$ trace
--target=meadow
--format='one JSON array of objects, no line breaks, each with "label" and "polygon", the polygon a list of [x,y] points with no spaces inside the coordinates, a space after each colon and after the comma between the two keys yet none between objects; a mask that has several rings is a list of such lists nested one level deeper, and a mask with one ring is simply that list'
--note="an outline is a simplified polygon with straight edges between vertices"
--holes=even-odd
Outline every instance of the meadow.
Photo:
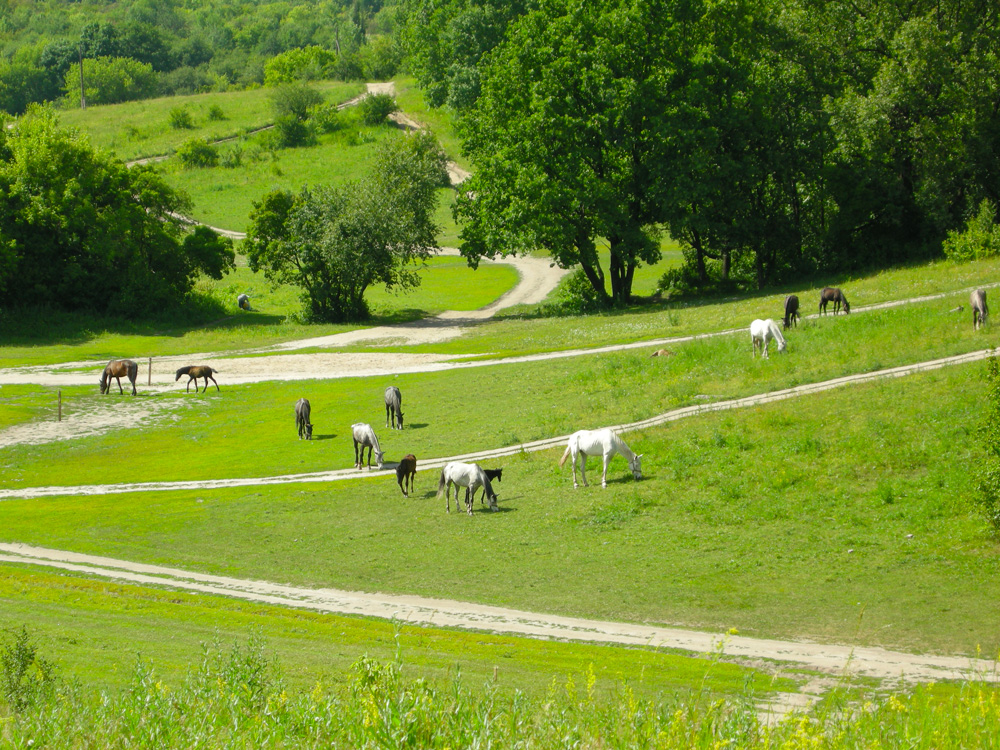
[{"label": "meadow", "polygon": [[[59,477],[58,485],[257,476],[347,468],[353,456],[349,426],[362,420],[379,427],[385,422],[382,394],[389,382],[401,388],[408,429],[401,433],[378,429],[382,447],[390,461],[411,452],[420,457],[442,456],[509,446],[569,433],[581,428],[638,421],[682,406],[740,397],[977,350],[996,342],[993,333],[973,332],[966,318],[940,312],[953,301],[947,299],[805,322],[788,334],[789,354],[764,361],[752,358],[749,337],[741,333],[674,344],[674,357],[650,358],[647,348],[545,361],[470,367],[431,373],[401,374],[394,377],[282,382],[229,386],[221,373],[222,390],[194,396],[181,390],[140,393],[139,400],[167,402],[172,416],[141,430],[141,439],[123,443],[117,434],[75,440],[70,444],[22,445],[9,448],[2,459],[8,487],[52,484],[46,477]],[[291,407],[303,395],[310,399],[316,439],[311,447],[275,438],[292,430]],[[82,411],[109,407],[109,400],[90,387],[63,388],[64,409]],[[248,450],[255,456],[250,466],[238,459]],[[56,406],[52,389],[49,411]]]},{"label": "meadow", "polygon": [[[506,458],[499,513],[444,514],[443,501],[435,499],[436,472],[419,472],[413,499],[402,498],[391,473],[321,485],[289,485],[5,501],[0,507],[4,539],[247,578],[462,599],[531,610],[635,622],[672,623],[765,636],[790,637],[968,654],[997,652],[996,543],[973,508],[969,469],[981,455],[973,439],[984,388],[981,363],[847,388],[743,411],[704,415],[625,436],[632,449],[644,453],[644,480],[635,483],[619,458],[612,466],[608,489],[571,487],[569,467],[558,469],[559,449]],[[65,446],[49,468],[28,447],[4,470],[11,486],[48,473],[68,482],[122,477],[144,479],[147,462],[187,479],[208,472],[250,474],[267,466],[266,441],[286,443],[301,457],[280,467],[285,472],[310,469],[309,456],[331,468],[350,464],[350,443],[343,437],[297,442],[289,403],[281,433],[259,430],[252,417],[242,424],[245,443],[231,442],[226,453],[213,446],[215,430],[182,427],[184,451],[173,456],[161,444],[118,440],[109,447],[103,475],[87,466],[93,455],[80,445]],[[411,427],[382,440],[390,457],[413,449],[413,435],[431,430],[415,416]],[[522,411],[530,412],[537,399],[523,399]],[[327,437],[314,404],[318,434]]]},{"label": "meadow", "polygon": [[[274,92],[266,87],[239,91],[217,92],[158,98],[125,103],[63,110],[58,114],[62,125],[74,128],[85,134],[94,146],[111,152],[124,161],[172,154],[181,144],[193,138],[215,141],[236,138],[272,124],[274,118],[271,101]],[[364,92],[364,84],[326,81],[313,84],[329,103],[340,104]],[[170,116],[174,109],[188,112],[192,127],[178,128],[172,126]]]},{"label": "meadow", "polygon": [[[297,585],[451,598],[546,613],[931,652],[994,656],[1000,651],[998,543],[974,506],[976,468],[985,454],[975,439],[986,393],[983,363],[854,386],[751,409],[702,415],[624,435],[643,459],[644,479],[635,483],[621,458],[613,460],[606,491],[591,458],[591,487],[573,490],[569,466],[558,468],[561,448],[505,458],[499,513],[445,514],[434,471],[420,471],[419,460],[505,446],[648,417],[682,406],[719,401],[997,346],[996,328],[973,333],[965,288],[995,283],[1000,261],[940,262],[851,277],[811,279],[789,288],[698,300],[650,299],[627,309],[586,316],[564,314],[558,292],[542,304],[509,309],[451,341],[405,350],[494,359],[741,329],[730,335],[667,344],[673,356],[650,359],[650,348],[378,378],[228,384],[204,394],[143,390],[134,402],[162,406],[162,416],[124,432],[0,450],[3,487],[269,476],[347,468],[353,458],[348,425],[359,420],[375,424],[388,460],[415,452],[419,470],[414,498],[401,497],[392,472],[328,483],[56,497],[0,502],[0,540]],[[356,746],[378,722],[372,745],[391,746],[409,720],[442,730],[424,745],[520,741],[526,745],[707,746],[728,741],[746,747],[890,742],[899,737],[970,737],[979,708],[997,695],[964,685],[854,703],[871,686],[849,685],[851,727],[841,724],[833,696],[813,712],[815,722],[766,730],[754,718],[753,702],[775,690],[796,691],[808,674],[774,680],[762,669],[649,650],[545,642],[323,615],[7,564],[0,574],[0,627],[10,635],[25,623],[77,688],[63,697],[93,738],[135,738],[152,726],[162,747],[190,742],[169,708],[185,704],[204,726],[256,723],[279,733],[244,735],[261,747],[336,712],[356,718],[308,741]],[[2,367],[234,351],[359,328],[301,323],[297,290],[272,287],[242,261],[231,276],[199,282],[199,293],[221,317],[150,322],[44,318],[5,331],[0,347]],[[377,142],[392,130],[349,127],[308,150],[288,151],[221,174],[162,167],[169,179],[191,191],[209,222],[237,229],[261,187],[361,174]],[[438,257],[428,264],[421,287],[402,296],[370,290],[375,326],[483,306],[513,287],[517,272],[500,263],[469,270],[462,258]],[[262,687],[264,699],[227,714],[191,686],[192,675],[215,664],[226,684],[225,657],[207,657],[250,632],[261,635],[288,676]],[[855,314],[804,320],[788,334],[788,353],[752,359],[746,326],[754,317],[780,317],[784,295],[798,293],[807,316],[827,283],[844,288]],[[16,385],[0,388],[0,429],[53,418],[56,389]],[[110,149],[171,149],[173,133],[156,131],[172,100],[120,132],[94,130]],[[0,744],[68,730],[58,721],[24,713],[0,723]],[[404,111],[440,132],[450,154],[457,143],[446,117],[422,108],[410,81],[396,82]],[[123,397],[88,386],[61,389],[67,413],[113,409]],[[663,271],[680,263],[679,247],[665,239],[663,262],[637,272],[635,293],[651,296]],[[382,430],[382,390],[391,382],[402,389],[406,430]],[[297,441],[291,407],[303,394],[312,401],[315,441]],[[247,127],[262,113],[263,98],[210,127]],[[357,685],[390,678],[376,714]],[[943,298],[864,313],[863,306],[932,294]],[[589,685],[594,673],[598,686],[586,708],[568,685]],[[436,711],[447,704],[448,715],[479,733],[454,733]],[[187,102],[201,128],[214,98]],[[441,192],[446,245],[457,239],[457,228],[446,223],[450,191]],[[144,717],[124,702],[140,699],[158,708]],[[254,313],[234,309],[240,292],[250,293]],[[135,726],[115,722],[99,705],[113,706]],[[536,736],[497,727],[541,726]]]}]

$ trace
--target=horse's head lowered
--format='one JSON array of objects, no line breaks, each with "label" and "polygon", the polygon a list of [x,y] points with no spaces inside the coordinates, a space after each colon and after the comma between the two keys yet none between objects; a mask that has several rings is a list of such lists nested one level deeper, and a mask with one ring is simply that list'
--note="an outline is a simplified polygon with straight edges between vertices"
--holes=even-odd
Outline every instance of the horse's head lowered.
[{"label": "horse's head lowered", "polygon": [[636,454],[629,462],[629,467],[633,474],[634,479],[638,480],[642,480],[641,465],[641,459],[643,454]]}]

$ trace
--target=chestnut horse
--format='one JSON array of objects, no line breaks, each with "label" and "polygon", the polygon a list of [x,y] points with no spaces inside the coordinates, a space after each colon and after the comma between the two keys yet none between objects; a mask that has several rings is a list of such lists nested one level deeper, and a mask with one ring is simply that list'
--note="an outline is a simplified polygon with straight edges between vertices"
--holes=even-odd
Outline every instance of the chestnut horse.
[{"label": "chestnut horse", "polygon": [[205,378],[205,386],[204,391],[207,391],[207,385],[210,378],[216,386],[218,392],[220,389],[212,374],[218,372],[209,366],[199,365],[197,366],[187,366],[179,368],[176,372],[175,377],[175,383],[182,375],[186,375],[190,378],[187,382],[186,392],[189,392],[190,382],[195,381],[197,394],[199,386],[197,382],[199,378]]},{"label": "chestnut horse", "polygon": [[126,359],[124,360],[111,360],[105,367],[100,380],[100,393],[105,394],[110,392],[110,379],[113,378],[117,380],[121,394],[123,394],[120,378],[126,376],[132,384],[132,395],[137,395],[136,385],[135,387],[138,369],[138,364],[131,360]]},{"label": "chestnut horse", "polygon": [[[404,496],[408,498],[413,489],[413,483],[416,472],[416,457],[412,454],[408,454],[402,458],[396,469],[397,482]],[[407,479],[409,483],[409,493],[406,488]]]}]

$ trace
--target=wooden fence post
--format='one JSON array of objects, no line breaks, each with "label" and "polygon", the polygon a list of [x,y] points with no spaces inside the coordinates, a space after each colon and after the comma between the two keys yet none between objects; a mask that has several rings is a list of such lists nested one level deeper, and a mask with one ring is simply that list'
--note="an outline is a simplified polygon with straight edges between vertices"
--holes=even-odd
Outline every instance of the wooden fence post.
[{"label": "wooden fence post", "polygon": [[58,392],[58,416],[57,421],[61,422],[62,411],[62,407],[61,388]]}]

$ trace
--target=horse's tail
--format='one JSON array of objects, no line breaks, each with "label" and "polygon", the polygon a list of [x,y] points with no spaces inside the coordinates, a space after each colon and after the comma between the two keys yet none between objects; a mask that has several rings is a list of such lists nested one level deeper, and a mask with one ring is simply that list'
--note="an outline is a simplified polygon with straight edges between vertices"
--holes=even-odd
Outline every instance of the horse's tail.
[{"label": "horse's tail", "polygon": [[563,467],[565,463],[571,454],[571,446],[567,444],[567,447],[563,454],[559,463],[559,467]]},{"label": "horse's tail", "polygon": [[439,498],[442,493],[444,492],[446,484],[445,471],[442,467],[440,474],[437,491],[437,497]]},{"label": "horse's tail", "polygon": [[128,367],[128,377],[131,382],[135,383],[138,373],[138,364],[134,361],[130,361]]}]

